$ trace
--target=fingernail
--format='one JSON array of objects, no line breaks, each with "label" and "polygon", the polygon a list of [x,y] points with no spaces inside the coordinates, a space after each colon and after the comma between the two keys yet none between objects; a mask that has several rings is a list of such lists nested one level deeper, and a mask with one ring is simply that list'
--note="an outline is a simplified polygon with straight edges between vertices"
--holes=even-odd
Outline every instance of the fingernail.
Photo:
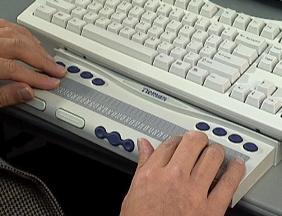
[{"label": "fingernail", "polygon": [[18,93],[20,96],[24,101],[28,101],[33,99],[33,95],[29,88],[26,87],[21,89],[18,91]]},{"label": "fingernail", "polygon": [[58,65],[56,66],[58,73],[59,73],[63,75],[67,72],[66,71],[65,67],[61,66],[62,65]]},{"label": "fingernail", "polygon": [[238,157],[234,160],[240,164],[244,165],[245,163],[245,162],[242,158]]},{"label": "fingernail", "polygon": [[55,85],[59,85],[60,84],[60,80],[59,79],[50,77],[49,79],[50,81],[51,82]]}]

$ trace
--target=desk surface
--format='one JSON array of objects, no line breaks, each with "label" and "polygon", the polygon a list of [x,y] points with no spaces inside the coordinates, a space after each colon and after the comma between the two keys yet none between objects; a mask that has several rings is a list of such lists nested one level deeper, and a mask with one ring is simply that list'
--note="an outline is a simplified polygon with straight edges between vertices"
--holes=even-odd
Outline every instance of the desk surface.
[{"label": "desk surface", "polygon": [[[272,168],[248,193],[245,197],[240,203],[240,205],[245,206],[253,211],[259,212],[263,215],[267,215],[271,216],[273,215],[282,216],[282,162],[276,167]],[[241,12],[252,14],[254,15],[259,14],[264,18],[271,18],[279,20],[282,20],[282,3],[278,1],[272,0],[247,0],[249,1],[243,0],[212,0],[213,2],[223,6],[235,9]],[[15,22],[17,15],[21,13],[27,5],[31,4],[34,0],[1,0],[0,5],[0,17]]]}]

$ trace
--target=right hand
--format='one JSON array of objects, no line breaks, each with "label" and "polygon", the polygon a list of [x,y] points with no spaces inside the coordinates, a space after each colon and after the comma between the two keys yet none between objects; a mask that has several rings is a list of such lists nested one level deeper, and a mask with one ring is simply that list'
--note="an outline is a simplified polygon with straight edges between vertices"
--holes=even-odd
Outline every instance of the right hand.
[{"label": "right hand", "polygon": [[[2,19],[0,19],[0,80],[7,80],[14,81],[9,84],[0,87],[0,108],[3,107],[28,101],[34,99],[34,93],[33,88],[48,90],[58,87],[60,82],[58,78],[62,78],[66,72],[64,68],[56,64],[54,60],[45,50],[41,45],[38,39],[37,39],[25,28]],[[36,72],[20,63],[17,62],[17,60],[27,64],[46,74]]]},{"label": "right hand", "polygon": [[213,144],[208,146],[208,138],[204,133],[194,132],[187,132],[181,137],[176,137],[159,146],[155,151],[149,141],[142,139],[138,142],[139,152],[139,163],[130,188],[128,193],[122,204],[121,212],[120,216],[223,216],[230,203],[231,199],[243,176],[245,171],[245,167],[244,162],[240,159],[232,160],[229,165],[226,171],[212,190],[210,188],[217,173],[224,159],[224,149],[222,146]]}]

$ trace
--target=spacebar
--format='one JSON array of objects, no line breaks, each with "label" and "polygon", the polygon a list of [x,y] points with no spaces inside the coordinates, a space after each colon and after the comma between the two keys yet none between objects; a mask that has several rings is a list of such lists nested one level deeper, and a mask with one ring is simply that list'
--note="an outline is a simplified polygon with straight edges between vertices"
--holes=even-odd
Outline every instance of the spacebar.
[{"label": "spacebar", "polygon": [[147,63],[152,64],[155,57],[158,54],[157,51],[139,44],[130,40],[117,35],[111,32],[105,30],[92,24],[88,24],[83,28],[82,35],[82,36],[102,44],[106,46],[130,56]]}]

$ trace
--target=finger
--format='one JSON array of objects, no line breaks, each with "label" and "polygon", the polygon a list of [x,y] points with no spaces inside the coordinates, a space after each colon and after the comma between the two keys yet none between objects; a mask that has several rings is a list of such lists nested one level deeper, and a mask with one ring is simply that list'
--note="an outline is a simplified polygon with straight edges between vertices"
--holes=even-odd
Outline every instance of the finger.
[{"label": "finger", "polygon": [[12,39],[1,39],[0,44],[1,47],[0,52],[0,58],[4,58],[15,59],[23,61],[28,64],[38,69],[43,71],[52,76],[58,77],[62,77],[64,76],[66,72],[65,68],[57,64],[56,63],[47,53],[43,48],[33,43],[28,39],[24,37],[20,38]]},{"label": "finger", "polygon": [[141,138],[140,140],[139,138],[137,142],[139,155],[138,165],[137,169],[143,167],[143,166],[152,154],[153,154],[154,150],[153,146],[151,144],[148,140]]},{"label": "finger", "polygon": [[204,194],[208,194],[209,189],[224,159],[225,152],[223,147],[220,145],[216,144],[212,144],[206,148],[200,157],[192,171],[191,176],[197,183],[197,184],[201,186],[200,190],[203,190]]},{"label": "finger", "polygon": [[11,83],[0,87],[0,108],[3,107],[9,106],[21,103],[26,102],[33,99],[34,98],[34,94],[32,89],[26,84],[22,83],[18,83],[14,82],[16,83]]},{"label": "finger", "polygon": [[220,179],[219,181],[211,192],[208,197],[210,207],[211,206],[218,206],[216,207],[216,211],[222,213],[218,215],[224,215],[224,213],[228,207],[236,190],[239,185],[240,182],[244,175],[245,171],[245,165],[243,160],[239,159],[235,159],[230,162],[226,171]]},{"label": "finger", "polygon": [[161,144],[158,147],[154,152],[148,161],[146,165],[146,166],[153,167],[162,167],[166,166],[169,162],[176,149],[180,142],[182,138],[181,136],[175,136],[177,137],[173,137],[165,141]]},{"label": "finger", "polygon": [[43,74],[37,73],[29,69],[13,60],[1,59],[0,57],[0,79],[5,80],[12,80],[14,81],[26,83],[33,87],[41,89],[48,90],[53,89],[59,86],[60,80],[55,78],[52,78],[48,76]]},{"label": "finger", "polygon": [[19,32],[19,33],[27,36],[33,39],[36,43],[40,44],[41,43],[30,31],[25,28],[21,26],[7,21],[8,20],[0,19],[0,29],[3,28],[9,28],[14,30],[15,31]]},{"label": "finger", "polygon": [[185,172],[189,172],[189,175],[196,162],[200,154],[203,150],[208,144],[208,140],[207,136],[203,133],[195,131],[190,131],[192,132],[187,132],[184,134],[182,139],[170,161],[168,165],[169,166],[175,167],[179,167],[181,169],[185,169]]}]

